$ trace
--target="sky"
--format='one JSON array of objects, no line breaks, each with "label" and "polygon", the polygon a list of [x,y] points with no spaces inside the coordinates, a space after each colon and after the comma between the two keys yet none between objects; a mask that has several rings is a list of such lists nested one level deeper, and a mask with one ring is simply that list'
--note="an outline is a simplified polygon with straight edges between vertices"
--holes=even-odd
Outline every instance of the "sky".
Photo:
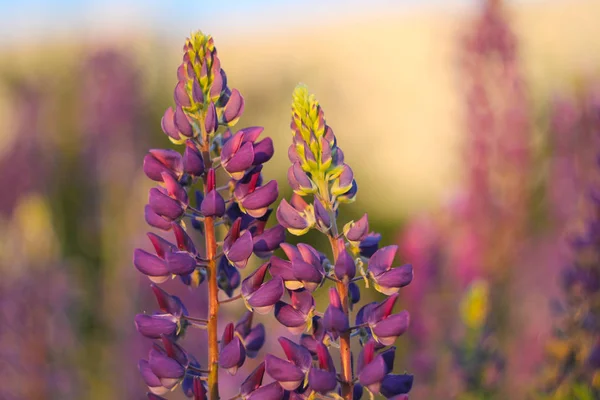
[{"label": "sky", "polygon": [[60,37],[68,38],[74,35],[119,35],[132,30],[143,29],[161,34],[186,35],[198,26],[202,26],[204,30],[214,32],[230,31],[234,33],[240,30],[251,32],[260,31],[277,24],[284,26],[291,24],[303,25],[314,23],[326,23],[328,19],[348,14],[383,13],[400,11],[426,7],[450,10],[474,6],[478,0],[301,0],[216,0],[210,1],[198,0],[21,0],[0,0],[0,44],[11,44],[30,41],[39,41],[41,37],[49,38]]}]

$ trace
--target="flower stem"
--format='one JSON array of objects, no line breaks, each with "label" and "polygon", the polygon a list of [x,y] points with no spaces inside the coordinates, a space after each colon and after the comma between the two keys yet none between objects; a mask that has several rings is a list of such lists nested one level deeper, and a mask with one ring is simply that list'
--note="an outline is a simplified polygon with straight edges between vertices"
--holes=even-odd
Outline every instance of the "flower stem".
[{"label": "flower stem", "polygon": [[[352,359],[350,343],[350,330],[340,334],[339,342],[340,344],[340,353],[342,370],[341,395],[346,400],[352,400],[353,394]],[[339,235],[336,220],[335,212],[331,209],[330,216],[332,225],[329,237],[333,255],[334,265],[337,260],[338,248],[337,240],[344,240],[338,238]],[[349,307],[348,284],[337,279],[336,287],[339,294],[344,314],[349,315]]]},{"label": "flower stem", "polygon": [[[216,259],[217,253],[217,242],[215,234],[215,222],[213,217],[204,217],[204,227],[206,254],[206,258],[208,261],[207,271],[208,279],[208,294],[209,308],[207,330],[208,328],[208,344],[209,348],[208,363],[209,368],[208,383],[208,392],[210,400],[219,400],[218,371],[219,354],[218,339],[218,312],[219,308]],[[203,144],[202,151],[207,171],[211,165],[210,150],[208,144],[208,138],[204,129],[204,124],[201,124],[202,128]],[[204,195],[207,196],[206,174],[204,180]]]}]

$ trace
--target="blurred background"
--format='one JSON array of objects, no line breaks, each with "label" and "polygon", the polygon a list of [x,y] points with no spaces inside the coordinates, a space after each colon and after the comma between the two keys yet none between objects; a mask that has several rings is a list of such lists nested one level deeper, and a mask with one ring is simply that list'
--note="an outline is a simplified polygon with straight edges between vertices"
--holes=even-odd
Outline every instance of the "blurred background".
[{"label": "blurred background", "polygon": [[[131,264],[133,247],[146,245],[143,209],[151,183],[142,172],[142,159],[148,148],[169,146],[159,121],[171,101],[184,38],[197,28],[213,35],[231,87],[239,88],[246,100],[246,111],[239,126],[262,125],[275,142],[275,159],[266,165],[265,175],[286,187],[291,92],[298,82],[306,83],[320,101],[359,184],[357,201],[343,210],[342,221],[368,213],[372,229],[383,233],[383,244],[399,244],[403,262],[413,263],[416,280],[402,292],[402,306],[411,312],[411,331],[400,340],[398,370],[416,374],[411,399],[527,399],[544,390],[574,383],[555,374],[567,352],[561,332],[560,304],[565,300],[564,267],[575,257],[566,237],[586,220],[586,198],[600,149],[600,2],[589,0],[477,0],[272,1],[78,1],[0,0],[0,295],[0,399],[142,399],[145,391],[136,367],[150,346],[134,330],[133,315],[154,307],[147,281]],[[563,399],[597,399],[595,389],[577,389],[583,398],[562,387]],[[174,283],[173,289],[201,307],[204,293],[188,293]],[[585,337],[577,349],[592,352],[595,340]],[[200,355],[203,343],[194,344]]]}]

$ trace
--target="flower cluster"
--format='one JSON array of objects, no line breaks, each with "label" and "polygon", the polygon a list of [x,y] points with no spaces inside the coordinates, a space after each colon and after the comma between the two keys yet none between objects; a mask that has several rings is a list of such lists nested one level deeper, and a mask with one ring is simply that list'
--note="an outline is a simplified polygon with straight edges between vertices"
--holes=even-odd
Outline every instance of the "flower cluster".
[{"label": "flower cluster", "polygon": [[[270,205],[278,198],[277,181],[264,182],[261,173],[262,165],[272,157],[274,150],[271,138],[258,139],[264,128],[252,127],[232,131],[244,109],[244,100],[237,89],[230,89],[211,37],[198,32],[185,42],[183,60],[177,71],[178,82],[174,92],[175,107],[167,109],[162,119],[162,129],[173,143],[184,146],[183,153],[169,149],[153,149],[145,156],[143,169],[148,177],[159,184],[150,190],[145,216],[147,224],[173,237],[147,233],[154,251],[135,249],[133,261],[136,268],[151,280],[159,310],[151,314],[138,314],[134,320],[141,335],[156,340],[147,359],[139,362],[139,369],[150,391],[149,398],[155,399],[180,385],[187,397],[219,399],[218,367],[234,374],[247,357],[255,357],[265,341],[265,329],[261,324],[253,325],[251,312],[247,313],[236,324],[228,323],[219,338],[217,323],[219,304],[242,298],[251,309],[262,311],[274,306],[283,293],[283,282],[279,278],[263,284],[266,267],[261,267],[242,283],[239,269],[245,268],[252,253],[265,259],[285,240],[285,230],[280,224],[266,230],[267,219],[271,213]],[[169,294],[159,287],[161,283],[178,276],[183,284],[195,288],[207,281],[209,306],[207,318],[191,317],[178,297]],[[209,358],[205,368],[178,342],[190,325],[207,329]],[[264,398],[262,393],[282,389],[274,384],[261,387],[263,367],[259,367],[241,388],[241,399]],[[193,230],[204,236],[204,244],[200,245],[192,239]],[[217,186],[219,176],[228,180],[225,185]],[[219,292],[230,298],[219,301]],[[239,288],[241,293],[233,295]]]},{"label": "flower cluster", "polygon": [[[367,214],[356,221],[350,221],[338,231],[337,218],[339,205],[353,201],[358,193],[352,170],[344,161],[344,156],[331,129],[325,122],[323,110],[313,95],[309,95],[307,88],[301,85],[296,88],[293,98],[292,121],[293,143],[287,152],[292,165],[288,171],[288,181],[294,192],[291,201],[282,200],[276,212],[279,223],[294,235],[303,235],[311,229],[317,229],[328,237],[332,250],[332,260],[307,244],[281,244],[286,259],[272,256],[269,270],[274,280],[283,282],[290,301],[278,301],[275,307],[275,318],[293,334],[302,334],[298,344],[284,338],[279,339],[285,358],[269,355],[265,360],[265,371],[296,399],[327,398],[359,399],[364,391],[396,399],[406,399],[412,384],[412,376],[407,374],[398,375],[392,374],[395,352],[394,341],[407,330],[410,318],[406,311],[394,312],[394,306],[398,297],[398,289],[411,283],[413,273],[411,265],[393,267],[397,246],[379,247],[381,235],[369,231]],[[366,304],[355,314],[355,325],[351,325],[350,311],[360,300],[361,294],[358,284],[361,281],[388,296],[384,301]],[[329,305],[324,312],[317,312],[313,293],[324,285],[327,280],[335,284],[329,288]],[[354,369],[350,341],[351,337],[358,337],[363,346]],[[339,348],[342,371],[337,371],[330,353],[331,348]]]},{"label": "flower cluster", "polygon": [[[570,258],[564,267],[561,281],[564,294],[563,300],[553,305],[559,321],[556,327],[554,338],[547,344],[550,357],[549,367],[544,372],[543,390],[551,399],[574,398],[592,399],[600,397],[600,194],[598,186],[598,165],[592,168],[582,169],[579,179],[587,182],[584,202],[580,203],[579,223],[576,232],[568,235]],[[591,101],[588,105],[589,117],[587,123],[591,134],[586,145],[598,149],[600,118],[600,103]],[[585,152],[578,152],[579,162],[586,161]],[[596,165],[600,161],[597,156]]]}]

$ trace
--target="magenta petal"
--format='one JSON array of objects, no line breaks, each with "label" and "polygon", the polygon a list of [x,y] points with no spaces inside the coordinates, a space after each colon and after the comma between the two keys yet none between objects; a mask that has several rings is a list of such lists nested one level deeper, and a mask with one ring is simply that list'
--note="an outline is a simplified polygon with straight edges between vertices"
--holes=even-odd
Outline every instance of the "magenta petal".
[{"label": "magenta petal", "polygon": [[376,276],[390,269],[393,263],[398,247],[399,246],[394,245],[390,245],[382,248],[378,250],[373,254],[369,260],[368,265],[368,270]]}]

